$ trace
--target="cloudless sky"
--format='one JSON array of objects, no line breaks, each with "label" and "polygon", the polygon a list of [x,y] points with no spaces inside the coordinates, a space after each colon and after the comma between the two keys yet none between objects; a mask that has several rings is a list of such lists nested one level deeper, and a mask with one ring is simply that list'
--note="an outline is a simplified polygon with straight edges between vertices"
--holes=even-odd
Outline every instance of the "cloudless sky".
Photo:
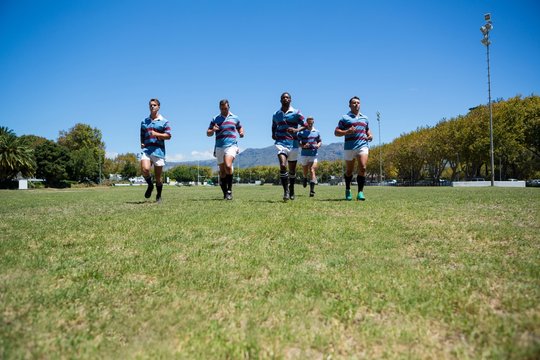
[{"label": "cloudless sky", "polygon": [[[332,134],[340,116],[348,111],[348,99],[356,94],[362,99],[361,112],[369,117],[375,144],[388,142],[421,126],[432,126],[442,119],[466,114],[471,107],[487,103],[487,74],[486,49],[480,42],[484,13],[491,12],[493,23],[490,52],[493,99],[538,94],[540,90],[540,2],[536,0],[357,1],[278,0],[268,1],[242,0],[213,1],[66,0],[0,0],[0,125],[14,130],[17,135],[32,134],[56,140],[60,130],[68,130],[79,122],[101,129],[108,156],[140,151],[139,134],[140,123],[148,114],[148,100],[156,96],[161,102],[161,113],[171,122],[173,137],[167,144],[168,160],[180,161],[210,158],[215,139],[206,137],[206,129],[211,118],[218,113],[218,101],[223,98],[229,99],[232,112],[239,115],[247,136],[238,143],[241,149],[271,146],[271,116],[280,107],[279,98],[284,90],[292,94],[293,106],[314,117],[324,143],[341,142]],[[376,111],[381,113],[381,137],[377,129]]]}]

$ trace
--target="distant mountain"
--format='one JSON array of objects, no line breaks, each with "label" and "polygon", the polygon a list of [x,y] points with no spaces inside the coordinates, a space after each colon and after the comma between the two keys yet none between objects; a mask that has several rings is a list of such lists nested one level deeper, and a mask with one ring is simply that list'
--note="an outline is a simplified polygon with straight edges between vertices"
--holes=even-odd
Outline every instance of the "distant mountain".
[{"label": "distant mountain", "polygon": [[[235,159],[235,166],[243,168],[250,167],[268,165],[278,165],[276,150],[273,144],[267,147],[258,149],[249,148],[241,152]],[[319,149],[318,156],[319,161],[329,160],[330,161],[339,160],[343,159],[343,143],[331,143],[333,144],[324,145]],[[216,159],[211,159],[209,160],[192,161],[182,162],[167,162],[166,170],[167,169],[180,165],[194,165],[216,167]]]}]

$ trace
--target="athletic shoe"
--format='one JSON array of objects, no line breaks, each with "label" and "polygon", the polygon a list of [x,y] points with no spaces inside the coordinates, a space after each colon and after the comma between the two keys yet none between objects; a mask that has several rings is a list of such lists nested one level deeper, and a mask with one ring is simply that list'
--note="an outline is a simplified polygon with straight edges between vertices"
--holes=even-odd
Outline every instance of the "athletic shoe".
[{"label": "athletic shoe", "polygon": [[362,201],[366,200],[365,199],[363,192],[358,192],[357,196],[357,200]]},{"label": "athletic shoe", "polygon": [[162,199],[161,196],[156,196],[156,203],[161,204],[162,203]]},{"label": "athletic shoe", "polygon": [[315,193],[314,191],[310,191],[310,192],[309,196],[312,197],[314,197]]},{"label": "athletic shoe", "polygon": [[345,198],[347,201],[351,201],[352,199],[351,193],[350,189],[346,189],[345,194]]},{"label": "athletic shoe", "polygon": [[149,184],[146,191],[144,196],[148,199],[149,197],[150,199],[154,186],[152,182],[151,184]]},{"label": "athletic shoe", "polygon": [[294,194],[290,194],[290,200],[295,200],[295,195]]},{"label": "athletic shoe", "polygon": [[225,198],[227,200],[231,200],[233,199],[232,194],[232,192],[228,191]]},{"label": "athletic shoe", "polygon": [[283,200],[286,201],[290,199],[289,191],[285,191],[283,196]]},{"label": "athletic shoe", "polygon": [[307,178],[304,178],[303,181],[303,187],[306,188],[308,183]]}]

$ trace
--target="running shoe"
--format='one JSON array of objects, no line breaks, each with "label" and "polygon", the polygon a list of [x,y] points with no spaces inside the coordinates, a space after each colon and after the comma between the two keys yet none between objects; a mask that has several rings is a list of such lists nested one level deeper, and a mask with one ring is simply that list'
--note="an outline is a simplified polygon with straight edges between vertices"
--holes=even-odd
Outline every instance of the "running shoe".
[{"label": "running shoe", "polygon": [[146,191],[144,196],[148,199],[149,197],[150,199],[154,186],[152,182],[151,184],[149,184]]},{"label": "running shoe", "polygon": [[285,191],[283,196],[283,200],[286,201],[290,199],[289,191]]}]

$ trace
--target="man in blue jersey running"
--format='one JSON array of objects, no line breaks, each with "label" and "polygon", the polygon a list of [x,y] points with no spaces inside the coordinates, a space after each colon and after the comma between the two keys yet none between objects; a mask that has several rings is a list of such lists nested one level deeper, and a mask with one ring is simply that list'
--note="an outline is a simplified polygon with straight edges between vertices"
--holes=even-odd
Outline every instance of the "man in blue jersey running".
[{"label": "man in blue jersey running", "polygon": [[322,144],[322,142],[319,131],[314,128],[314,118],[309,116],[306,120],[306,128],[297,134],[301,149],[301,157],[300,161],[303,167],[303,187],[306,188],[308,181],[308,171],[309,173],[310,197],[314,197],[315,193],[314,188],[317,182],[316,172],[317,166],[317,153]]},{"label": "man in blue jersey running", "polygon": [[141,167],[143,176],[148,185],[147,189],[145,193],[145,198],[150,198],[154,187],[150,173],[152,163],[154,166],[157,193],[156,200],[160,204],[163,184],[162,179],[162,171],[165,164],[165,140],[171,139],[171,129],[168,121],[159,113],[160,107],[160,103],[158,99],[151,99],[149,103],[150,115],[142,121],[140,131],[140,138],[142,151],[141,154]]},{"label": "man in blue jersey running", "polygon": [[[299,146],[297,138],[297,133],[304,129],[304,117],[299,110],[295,109],[291,106],[291,97],[289,93],[283,92],[280,99],[281,104],[281,108],[273,114],[272,123],[272,139],[275,140],[275,144],[280,165],[280,179],[284,190],[283,201],[294,200],[294,185],[296,178],[296,167],[298,158]],[[289,172],[287,172],[287,163],[288,167]]]},{"label": "man in blue jersey running", "polygon": [[354,170],[355,160],[358,160],[358,172],[357,177],[358,189],[357,200],[365,201],[363,191],[365,180],[365,176],[368,159],[369,149],[368,144],[373,138],[367,117],[360,113],[360,99],[354,95],[349,101],[350,112],[342,116],[335,130],[335,135],[339,137],[345,136],[344,149],[344,156],[346,164],[345,182],[346,186],[345,197],[348,201],[352,200],[350,187]]},{"label": "man in blue jersey running", "polygon": [[244,137],[244,130],[237,116],[230,112],[230,106],[228,100],[224,99],[219,102],[220,114],[214,117],[211,121],[207,130],[207,136],[211,136],[216,135],[215,152],[219,168],[220,184],[223,194],[225,200],[232,200],[233,168],[233,162],[239,151],[237,144],[237,132],[241,139]]}]

